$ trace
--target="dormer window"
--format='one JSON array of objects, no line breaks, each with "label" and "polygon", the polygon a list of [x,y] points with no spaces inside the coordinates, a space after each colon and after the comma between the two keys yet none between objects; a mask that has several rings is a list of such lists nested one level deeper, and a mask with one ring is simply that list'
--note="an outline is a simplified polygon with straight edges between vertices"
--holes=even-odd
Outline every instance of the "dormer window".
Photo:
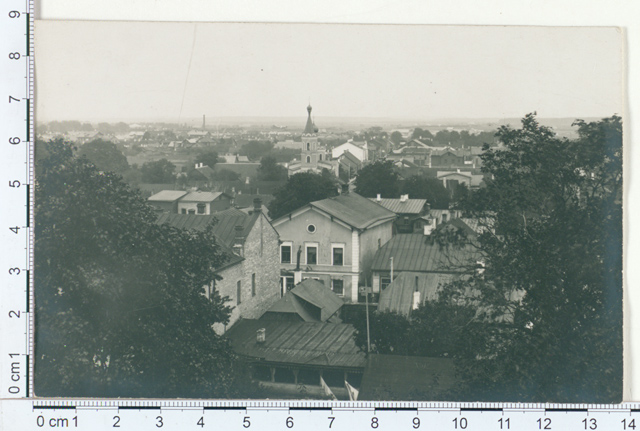
[{"label": "dormer window", "polygon": [[203,203],[198,203],[197,206],[197,214],[205,214],[206,209],[206,205]]}]

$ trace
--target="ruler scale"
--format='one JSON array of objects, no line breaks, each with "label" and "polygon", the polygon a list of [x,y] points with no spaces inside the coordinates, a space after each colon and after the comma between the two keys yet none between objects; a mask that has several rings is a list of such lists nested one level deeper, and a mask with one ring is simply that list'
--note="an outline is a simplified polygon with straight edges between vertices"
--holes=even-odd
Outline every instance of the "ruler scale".
[{"label": "ruler scale", "polygon": [[420,402],[370,402],[270,400],[256,401],[138,400],[33,399],[35,321],[34,316],[33,252],[34,158],[35,125],[34,108],[34,0],[6,1],[0,13],[0,89],[0,159],[4,163],[0,173],[0,196],[4,197],[0,220],[1,293],[0,312],[0,385],[0,429],[30,430],[64,428],[87,430],[127,429],[132,430],[156,429],[277,430],[453,430],[603,430],[640,431],[640,404],[628,403],[617,405]]}]

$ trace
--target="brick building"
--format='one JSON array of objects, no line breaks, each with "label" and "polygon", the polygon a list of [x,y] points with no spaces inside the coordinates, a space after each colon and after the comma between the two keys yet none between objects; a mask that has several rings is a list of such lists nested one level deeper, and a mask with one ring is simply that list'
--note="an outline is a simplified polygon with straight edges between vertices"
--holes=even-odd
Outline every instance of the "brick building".
[{"label": "brick building", "polygon": [[190,214],[161,214],[157,223],[167,223],[180,228],[202,230],[214,222],[213,232],[230,259],[221,267],[215,272],[223,278],[214,282],[207,288],[207,295],[211,295],[212,289],[216,289],[221,296],[230,298],[226,304],[233,307],[229,323],[225,325],[215,325],[216,332],[223,333],[241,318],[257,319],[280,298],[279,238],[277,232],[261,210],[261,202],[256,200],[253,211],[248,214],[236,209],[231,209],[212,215],[201,216]]}]

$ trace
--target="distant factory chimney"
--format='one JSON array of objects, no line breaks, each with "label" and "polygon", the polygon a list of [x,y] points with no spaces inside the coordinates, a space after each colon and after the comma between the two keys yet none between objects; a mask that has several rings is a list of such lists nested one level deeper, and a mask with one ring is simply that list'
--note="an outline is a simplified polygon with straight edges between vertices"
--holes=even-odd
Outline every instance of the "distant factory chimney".
[{"label": "distant factory chimney", "polygon": [[202,128],[204,131],[206,123],[205,120],[205,116],[203,113],[203,117]]}]

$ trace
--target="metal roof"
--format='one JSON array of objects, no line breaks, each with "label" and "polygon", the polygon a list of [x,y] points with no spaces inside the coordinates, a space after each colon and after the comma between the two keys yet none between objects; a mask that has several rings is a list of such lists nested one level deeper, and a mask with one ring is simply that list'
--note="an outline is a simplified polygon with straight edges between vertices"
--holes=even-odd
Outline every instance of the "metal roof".
[{"label": "metal roof", "polygon": [[340,309],[344,305],[344,301],[322,283],[313,279],[307,279],[300,283],[293,289],[289,292],[300,299],[309,303],[321,310],[321,321],[326,321]]},{"label": "metal roof", "polygon": [[430,241],[429,237],[419,233],[397,234],[375,253],[371,266],[372,271],[390,271],[390,258],[393,257],[394,271],[399,272],[403,271],[457,273],[466,272],[468,265],[474,263],[478,255],[478,251],[470,245],[461,248],[452,246],[441,246],[435,242]]},{"label": "metal roof", "polygon": [[172,190],[163,190],[153,195],[148,198],[149,201],[158,202],[173,202],[188,194],[188,192],[184,191]]},{"label": "metal roof", "polygon": [[391,220],[395,218],[395,214],[383,207],[355,193],[350,193],[345,195],[340,195],[322,200],[313,202],[310,205],[319,209],[358,229],[365,229],[376,222],[384,220]]},{"label": "metal roof", "polygon": [[[226,334],[233,348],[238,354],[268,362],[315,366],[349,368],[363,368],[366,362],[365,355],[356,345],[354,339],[355,328],[351,324],[333,323],[301,322],[292,322],[288,321],[244,319],[238,322],[229,329]],[[265,328],[266,338],[264,343],[258,343],[256,339],[256,330]]]},{"label": "metal roof", "polygon": [[387,199],[383,198],[378,201],[376,198],[370,198],[371,201],[376,203],[397,214],[420,214],[423,210],[427,202],[427,199],[408,199],[404,201],[400,199]]},{"label": "metal roof", "polygon": [[413,304],[413,296],[415,291],[420,291],[420,304],[430,300],[437,300],[439,286],[454,280],[457,276],[452,274],[432,273],[401,272],[380,294],[378,304],[378,311],[389,312],[393,312],[407,316],[409,316],[411,312]]},{"label": "metal roof", "polygon": [[447,395],[446,392],[454,388],[458,382],[454,363],[452,359],[414,356],[388,355],[374,354],[369,356],[363,377],[358,400],[436,400]]},{"label": "metal roof", "polygon": [[222,243],[231,248],[235,237],[235,226],[239,225],[243,226],[242,237],[246,238],[257,218],[259,213],[248,215],[236,209],[231,209],[208,215],[186,214],[174,214],[164,213],[159,216],[156,222],[159,224],[168,224],[175,227],[190,230],[203,230],[209,225],[213,223],[213,233]]},{"label": "metal roof", "polygon": [[190,192],[180,200],[183,202],[212,202],[224,193],[220,192],[208,192],[196,191],[194,192]]}]

